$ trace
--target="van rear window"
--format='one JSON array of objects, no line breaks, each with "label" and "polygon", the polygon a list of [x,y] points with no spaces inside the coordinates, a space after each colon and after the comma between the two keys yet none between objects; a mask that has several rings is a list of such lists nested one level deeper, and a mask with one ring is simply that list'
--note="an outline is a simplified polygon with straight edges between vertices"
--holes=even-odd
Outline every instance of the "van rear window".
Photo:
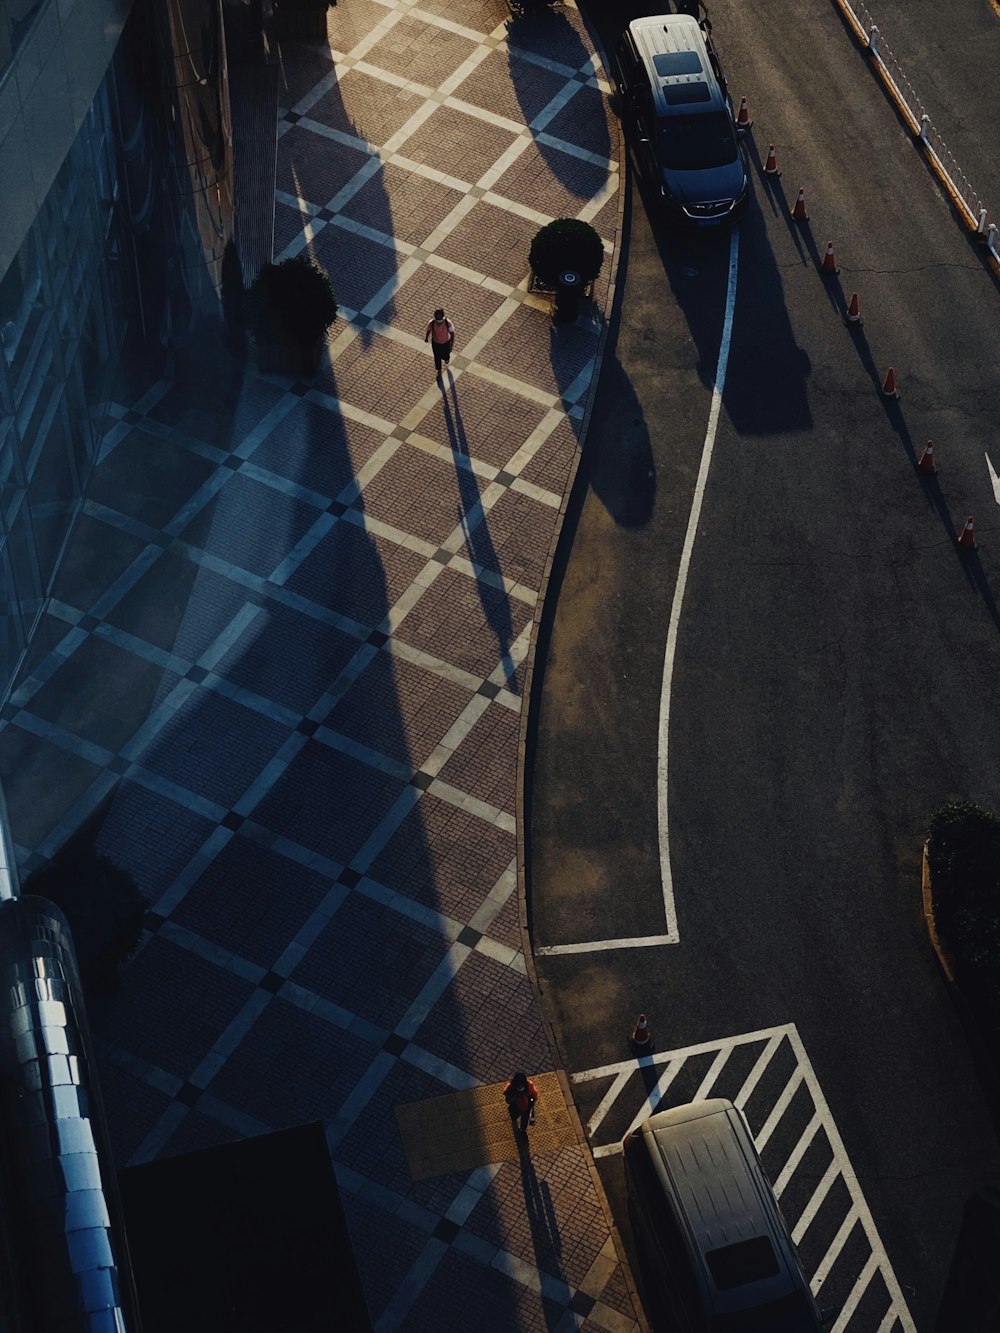
[{"label": "van rear window", "polygon": [[711,98],[711,92],[706,82],[699,80],[691,82],[674,84],[668,83],[662,86],[662,93],[666,103],[673,106],[678,105],[709,102]]},{"label": "van rear window", "polygon": [[677,51],[665,53],[657,53],[652,56],[652,63],[657,74],[661,77],[672,77],[682,75],[700,73],[702,69],[701,59],[696,51]]},{"label": "van rear window", "polygon": [[774,1276],[779,1272],[778,1260],[771,1242],[767,1236],[761,1235],[706,1252],[705,1258],[716,1287],[723,1291]]}]

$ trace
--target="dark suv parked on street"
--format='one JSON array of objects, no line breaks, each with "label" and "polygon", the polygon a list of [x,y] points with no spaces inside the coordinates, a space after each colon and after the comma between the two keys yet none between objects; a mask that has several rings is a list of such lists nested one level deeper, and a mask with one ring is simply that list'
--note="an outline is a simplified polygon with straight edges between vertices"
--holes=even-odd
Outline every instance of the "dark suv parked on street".
[{"label": "dark suv parked on street", "polygon": [[716,227],[736,219],[745,209],[749,194],[747,168],[723,74],[710,37],[694,18],[684,15],[663,15],[633,20],[626,29],[615,50],[614,74],[621,113],[631,134],[640,169],[659,194],[670,219],[700,227]]}]

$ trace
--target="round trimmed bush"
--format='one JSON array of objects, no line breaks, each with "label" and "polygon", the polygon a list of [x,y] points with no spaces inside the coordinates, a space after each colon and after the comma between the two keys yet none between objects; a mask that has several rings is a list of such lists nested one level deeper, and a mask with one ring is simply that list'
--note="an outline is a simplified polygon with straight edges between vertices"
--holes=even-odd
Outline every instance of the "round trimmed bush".
[{"label": "round trimmed bush", "polygon": [[557,287],[559,274],[567,268],[579,273],[584,284],[592,282],[597,276],[603,263],[604,251],[600,236],[591,225],[577,219],[561,218],[549,223],[538,231],[532,241],[529,256],[529,264],[537,279],[547,287]]},{"label": "round trimmed bush", "polygon": [[265,342],[279,341],[307,347],[323,336],[335,320],[338,309],[328,276],[324,270],[304,256],[295,256],[276,264],[265,264],[249,290],[250,319],[255,338]]}]

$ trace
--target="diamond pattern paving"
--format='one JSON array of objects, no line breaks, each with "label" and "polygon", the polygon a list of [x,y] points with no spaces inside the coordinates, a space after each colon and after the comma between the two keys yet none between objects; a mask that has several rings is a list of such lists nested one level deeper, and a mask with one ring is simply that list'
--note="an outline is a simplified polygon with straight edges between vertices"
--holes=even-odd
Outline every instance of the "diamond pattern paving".
[{"label": "diamond pattern paving", "polygon": [[[564,1102],[520,943],[515,819],[517,748],[529,633],[562,499],[575,467],[618,242],[620,141],[597,58],[572,0],[538,23],[512,25],[503,0],[350,0],[328,10],[328,41],[286,42],[279,52],[275,258],[306,252],[328,269],[341,310],[313,380],[296,384],[234,355],[214,329],[178,351],[168,379],[156,367],[105,415],[110,427],[65,570],[0,730],[11,819],[20,861],[29,870],[89,820],[99,850],[134,871],[150,905],[149,928],[117,991],[90,1010],[116,1154],[121,1163],[169,1156],[315,1118],[325,1123],[370,1309],[381,1330],[483,1329],[636,1328],[630,1289],[571,1109]],[[592,219],[609,246],[603,273],[575,326],[554,326],[546,298],[527,292],[527,250],[536,227],[558,215]],[[538,1077],[543,1093],[527,1152],[518,1152],[498,1087],[518,1067]],[[439,303],[459,328],[452,366],[439,387],[422,332]]]}]

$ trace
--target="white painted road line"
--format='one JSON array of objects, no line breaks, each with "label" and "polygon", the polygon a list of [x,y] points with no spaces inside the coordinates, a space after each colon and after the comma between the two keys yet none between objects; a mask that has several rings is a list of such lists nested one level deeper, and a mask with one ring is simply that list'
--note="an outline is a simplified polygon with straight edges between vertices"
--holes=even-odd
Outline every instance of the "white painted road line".
[{"label": "white painted road line", "polygon": [[661,687],[658,727],[657,777],[658,843],[666,933],[559,945],[537,945],[534,950],[535,956],[553,956],[661,946],[679,943],[668,842],[668,741],[671,687],[681,610],[717,432],[730,350],[737,284],[739,251],[739,228],[731,231],[727,291],[722,334],[703,449],[676,580],[668,627]]},{"label": "white painted road line", "polygon": [[[841,1304],[831,1333],[868,1333],[877,1319],[879,1333],[915,1333],[915,1327],[855,1173],[795,1026],[791,1024],[609,1064],[570,1075],[571,1083],[581,1090],[588,1084],[610,1081],[587,1125],[595,1159],[607,1159],[621,1152],[621,1139],[667,1100],[666,1094],[691,1060],[698,1060],[682,1083],[685,1100],[728,1094],[745,1115],[750,1106],[750,1127],[761,1152],[771,1139],[770,1157],[783,1157],[774,1182],[775,1194],[782,1200],[795,1180],[796,1188],[787,1196],[797,1201],[789,1216],[793,1239],[800,1248],[814,1294],[822,1305],[823,1287],[829,1283],[827,1297]],[[740,1087],[734,1089],[730,1061],[737,1049],[746,1051],[745,1062],[761,1046]],[[821,1171],[818,1182],[809,1189],[813,1177],[807,1173],[806,1154],[812,1146],[823,1155],[824,1166],[813,1160],[807,1172]],[[867,1292],[865,1306],[863,1331],[855,1316]],[[646,1087],[653,1069],[661,1071],[653,1088]],[[803,1099],[811,1101],[802,1130]],[[796,1212],[804,1190],[809,1192],[805,1207]],[[888,1305],[877,1311],[870,1309],[873,1299]],[[602,1129],[607,1141],[594,1143]],[[705,1058],[712,1057],[705,1073]]]},{"label": "white painted road line", "polygon": [[679,941],[675,908],[669,846],[668,792],[668,749],[672,679],[683,600],[715,442],[728,364],[736,297],[739,250],[739,228],[734,228],[731,237],[729,273],[724,322],[706,435],[675,586],[669,621],[662,678],[658,736],[657,780],[658,837],[663,898],[668,934]]}]

